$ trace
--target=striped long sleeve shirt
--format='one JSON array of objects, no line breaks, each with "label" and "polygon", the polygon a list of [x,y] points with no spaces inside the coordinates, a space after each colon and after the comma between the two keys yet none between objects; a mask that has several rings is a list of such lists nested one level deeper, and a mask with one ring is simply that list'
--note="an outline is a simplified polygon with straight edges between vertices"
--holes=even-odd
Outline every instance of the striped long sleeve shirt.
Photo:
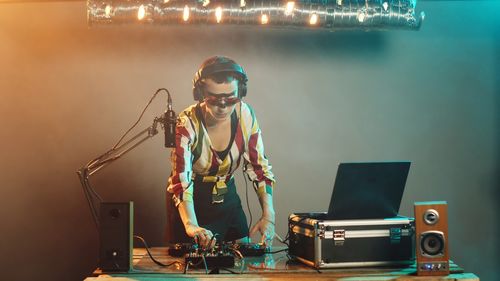
[{"label": "striped long sleeve shirt", "polygon": [[[214,182],[213,195],[223,194],[226,183],[239,166],[242,158],[244,162],[244,171],[253,183],[254,188],[257,194],[267,193],[272,195],[275,180],[268,160],[265,155],[260,128],[253,110],[248,104],[241,102],[234,108],[238,118],[234,140],[230,146],[229,153],[221,160],[213,147],[202,119],[201,108],[196,104],[189,107],[179,114],[176,129],[176,145],[171,154],[172,172],[168,182],[167,191],[173,194],[176,205],[183,201],[193,201],[193,178],[201,178],[205,181]],[[222,195],[218,200],[224,200]]]}]

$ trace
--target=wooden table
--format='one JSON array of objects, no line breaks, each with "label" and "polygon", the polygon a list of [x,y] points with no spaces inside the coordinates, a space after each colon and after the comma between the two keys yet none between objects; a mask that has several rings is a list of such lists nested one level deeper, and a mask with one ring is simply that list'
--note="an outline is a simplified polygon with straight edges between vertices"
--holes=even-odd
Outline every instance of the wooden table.
[{"label": "wooden table", "polygon": [[94,271],[94,277],[88,277],[84,281],[127,281],[192,280],[230,281],[251,280],[279,281],[304,280],[310,281],[319,280],[359,281],[394,280],[424,280],[428,281],[441,280],[480,281],[474,273],[465,273],[463,269],[450,261],[450,276],[424,277],[414,275],[416,271],[415,265],[402,268],[361,268],[339,269],[327,269],[317,270],[297,262],[289,260],[285,252],[269,254],[259,257],[250,257],[235,260],[235,266],[228,269],[219,269],[220,274],[207,274],[206,269],[195,269],[189,268],[184,275],[185,268],[183,258],[177,258],[169,256],[166,248],[152,248],[151,253],[160,262],[167,264],[177,261],[181,261],[169,267],[162,267],[154,263],[149,257],[145,249],[139,248],[134,250],[133,270],[126,273],[103,273],[98,270]]}]

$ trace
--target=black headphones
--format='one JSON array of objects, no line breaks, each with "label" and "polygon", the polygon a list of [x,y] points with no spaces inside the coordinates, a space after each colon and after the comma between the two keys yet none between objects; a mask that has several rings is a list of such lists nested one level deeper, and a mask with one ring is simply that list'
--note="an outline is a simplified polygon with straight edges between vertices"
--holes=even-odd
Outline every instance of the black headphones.
[{"label": "black headphones", "polygon": [[229,58],[220,56],[216,56],[208,59],[204,62],[199,70],[195,74],[193,81],[193,96],[194,100],[199,101],[203,101],[203,85],[202,80],[214,74],[224,72],[228,72],[236,74],[238,82],[238,97],[241,98],[245,97],[247,92],[247,83],[248,79],[246,74],[242,67],[233,60]]}]

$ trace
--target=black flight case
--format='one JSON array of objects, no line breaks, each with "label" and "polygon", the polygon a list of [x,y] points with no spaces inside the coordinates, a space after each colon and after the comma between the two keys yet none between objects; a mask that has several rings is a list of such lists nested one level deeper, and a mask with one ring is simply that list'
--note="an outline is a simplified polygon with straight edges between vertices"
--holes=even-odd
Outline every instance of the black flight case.
[{"label": "black flight case", "polygon": [[325,220],[326,213],[296,213],[289,216],[289,255],[310,266],[317,268],[369,267],[378,266],[407,266],[415,263],[415,227],[413,218],[399,216],[394,218],[380,219],[338,220]]}]

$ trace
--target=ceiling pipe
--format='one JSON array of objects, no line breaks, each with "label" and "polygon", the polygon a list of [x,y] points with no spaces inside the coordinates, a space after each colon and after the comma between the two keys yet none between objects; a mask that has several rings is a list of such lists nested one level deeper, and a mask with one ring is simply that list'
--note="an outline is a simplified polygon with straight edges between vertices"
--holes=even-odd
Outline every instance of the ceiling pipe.
[{"label": "ceiling pipe", "polygon": [[418,30],[425,16],[424,12],[420,12],[418,16],[415,16],[416,0],[337,0],[267,1],[263,0],[257,1],[237,1],[193,0],[189,1],[173,0],[87,0],[88,25],[125,24],[141,23],[146,24],[175,25],[243,25],[263,26],[286,28],[299,28],[331,30],[352,29],[372,30],[381,29],[397,29]]}]

